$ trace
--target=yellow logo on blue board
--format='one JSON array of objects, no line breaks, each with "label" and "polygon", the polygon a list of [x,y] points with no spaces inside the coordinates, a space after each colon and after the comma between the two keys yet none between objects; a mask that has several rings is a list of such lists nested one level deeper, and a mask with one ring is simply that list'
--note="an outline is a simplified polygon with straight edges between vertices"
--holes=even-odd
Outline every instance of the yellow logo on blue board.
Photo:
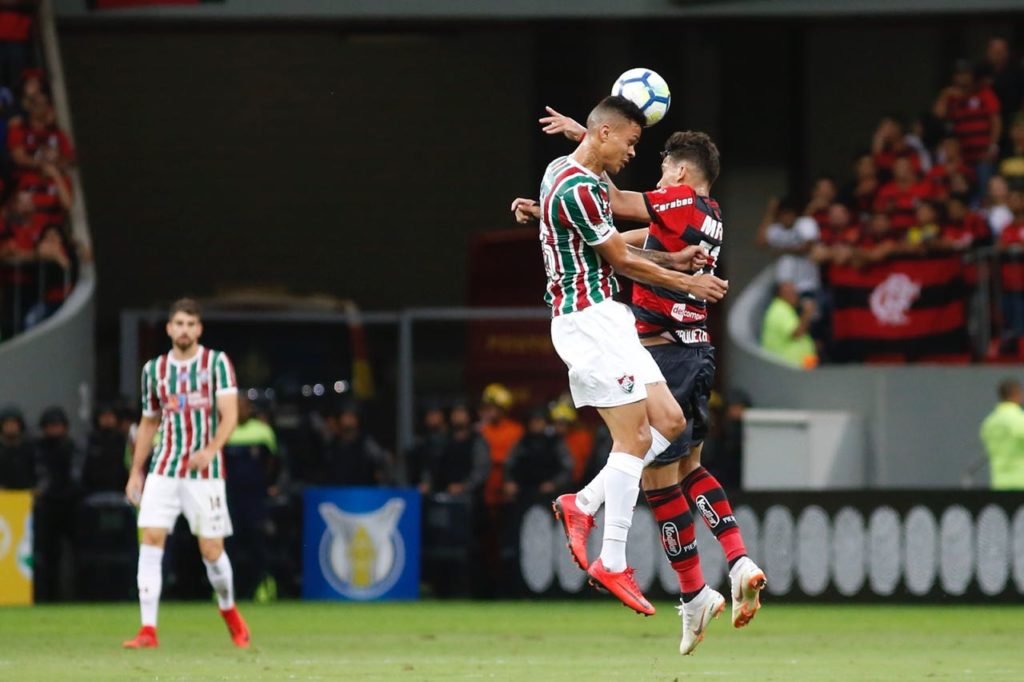
[{"label": "yellow logo on blue board", "polygon": [[333,588],[350,599],[373,599],[382,595],[392,588],[402,574],[406,560],[404,543],[398,525],[406,506],[402,498],[393,498],[374,511],[363,513],[345,512],[332,502],[321,502],[317,509],[326,526],[319,545],[319,561],[322,574]]}]

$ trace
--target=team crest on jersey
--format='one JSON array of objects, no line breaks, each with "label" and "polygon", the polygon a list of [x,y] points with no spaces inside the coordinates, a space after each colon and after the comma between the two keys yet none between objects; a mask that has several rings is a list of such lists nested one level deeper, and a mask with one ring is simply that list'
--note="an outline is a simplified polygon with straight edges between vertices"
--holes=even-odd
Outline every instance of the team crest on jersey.
[{"label": "team crest on jersey", "polygon": [[629,393],[633,392],[635,385],[634,375],[624,374],[622,376],[617,378],[617,382],[624,392]]},{"label": "team crest on jersey", "polygon": [[210,379],[210,375],[209,371],[204,369],[205,370],[200,370],[197,374],[197,380],[200,385],[205,385],[209,384]]},{"label": "team crest on jersey", "polygon": [[326,525],[319,547],[319,560],[322,573],[333,588],[350,599],[373,599],[387,592],[398,581],[405,565],[405,547],[397,526],[405,508],[405,501],[400,498],[393,498],[376,510],[366,513],[352,513],[341,510],[335,504],[326,502],[319,505],[318,510]]}]

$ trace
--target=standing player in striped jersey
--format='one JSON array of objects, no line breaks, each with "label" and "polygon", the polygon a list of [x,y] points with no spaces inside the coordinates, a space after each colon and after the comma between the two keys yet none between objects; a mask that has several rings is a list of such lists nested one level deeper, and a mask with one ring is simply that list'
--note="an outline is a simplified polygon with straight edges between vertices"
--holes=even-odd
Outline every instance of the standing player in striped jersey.
[{"label": "standing player in striped jersey", "polygon": [[[191,299],[180,299],[171,306],[166,331],[172,342],[172,350],[147,362],[142,371],[141,418],[126,495],[139,509],[138,523],[142,536],[138,567],[138,584],[142,626],[136,637],[123,643],[126,648],[149,648],[158,646],[156,627],[162,580],[162,560],[166,538],[180,514],[184,514],[195,536],[223,617],[235,646],[248,647],[250,637],[248,627],[235,606],[232,566],[224,550],[224,537],[232,534],[232,524],[227,510],[222,449],[237,424],[237,385],[232,364],[225,353],[207,348],[198,343],[202,330],[199,305]],[[143,465],[153,452],[147,476],[143,472]]]},{"label": "standing player in striped jersey", "polygon": [[[625,547],[646,456],[659,454],[683,428],[683,413],[664,384],[665,380],[650,354],[641,346],[629,308],[612,300],[619,287],[614,272],[644,283],[717,301],[728,290],[725,282],[709,274],[692,276],[660,267],[655,260],[671,265],[669,254],[632,251],[613,225],[607,183],[602,174],[619,172],[634,155],[645,120],[640,108],[625,98],[612,96],[597,105],[588,118],[587,137],[572,155],[554,160],[548,167],[540,188],[540,242],[548,282],[545,299],[553,311],[551,334],[554,347],[568,367],[571,392],[576,406],[596,406],[614,441],[606,466],[580,493],[560,496],[553,505],[562,522],[575,561],[590,574],[592,584],[603,586],[636,612],[651,616],[655,610],[638,587],[626,562]],[[605,506],[605,528],[600,558],[588,566],[586,538],[593,526],[593,515],[603,502]]]},{"label": "standing player in striped jersey", "polygon": [[[699,464],[703,442],[708,430],[708,404],[715,371],[714,351],[706,328],[707,304],[701,298],[639,283],[633,289],[633,308],[641,341],[655,359],[686,417],[686,431],[646,466],[641,485],[659,524],[665,553],[679,576],[683,625],[680,653],[691,654],[703,637],[704,630],[725,600],[705,584],[700,567],[690,505],[700,512],[706,525],[718,538],[729,562],[733,604],[732,618],[735,628],[747,626],[760,607],[759,591],[765,586],[765,575],[749,557],[725,491],[714,476]],[[661,252],[678,252],[697,247],[708,253],[700,272],[713,273],[718,262],[723,238],[722,215],[718,204],[710,195],[710,187],[720,173],[720,159],[717,147],[706,133],[688,131],[671,134],[662,153],[661,176],[656,190],[644,193],[621,191],[610,185],[610,200],[614,216],[635,221],[650,221],[643,240],[644,248]],[[549,134],[561,133],[578,142],[587,131],[575,121],[549,108],[550,116],[540,119]],[[520,222],[536,216],[537,210],[529,200],[518,199],[512,206]]]}]

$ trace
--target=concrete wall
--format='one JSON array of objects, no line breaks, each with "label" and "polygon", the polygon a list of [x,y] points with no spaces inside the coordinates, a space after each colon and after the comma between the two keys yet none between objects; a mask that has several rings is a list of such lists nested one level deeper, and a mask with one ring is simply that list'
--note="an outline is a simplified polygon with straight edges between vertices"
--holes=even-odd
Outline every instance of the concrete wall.
[{"label": "concrete wall", "polygon": [[95,317],[95,278],[92,268],[87,266],[83,270],[79,281],[71,295],[58,312],[31,330],[0,344],[0,405],[15,404],[21,409],[32,432],[36,432],[36,422],[42,410],[51,405],[62,406],[68,413],[73,438],[82,441],[90,429],[95,365],[94,321]]},{"label": "concrete wall", "polygon": [[800,371],[778,364],[756,347],[755,334],[767,295],[771,272],[765,272],[735,302],[729,318],[730,385],[748,390],[756,407],[848,411],[863,417],[867,437],[869,486],[881,488],[926,488],[959,487],[965,470],[984,453],[977,434],[982,420],[996,405],[996,384],[1007,375],[1022,376],[1022,367],[909,365],[899,366],[824,366],[812,371]]}]

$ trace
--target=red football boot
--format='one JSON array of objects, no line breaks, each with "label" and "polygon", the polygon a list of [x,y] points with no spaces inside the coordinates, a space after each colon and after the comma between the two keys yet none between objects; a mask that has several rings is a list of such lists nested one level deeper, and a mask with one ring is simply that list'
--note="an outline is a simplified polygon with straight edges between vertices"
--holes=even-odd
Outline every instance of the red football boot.
[{"label": "red football boot", "polygon": [[158,647],[157,632],[155,626],[142,626],[134,638],[123,642],[123,647],[130,649],[153,648]]},{"label": "red football boot", "polygon": [[570,550],[575,563],[583,570],[587,570],[589,562],[588,562],[586,546],[588,536],[594,526],[594,520],[592,516],[580,510],[576,503],[575,494],[563,494],[556,499],[552,505],[556,518],[562,522],[563,528],[568,541],[567,546]]},{"label": "red football boot", "polygon": [[602,587],[620,599],[624,605],[642,615],[649,616],[655,614],[655,609],[642,593],[634,578],[634,569],[627,567],[624,571],[615,573],[606,570],[599,557],[590,567],[587,571],[591,578],[590,583],[595,587]]},{"label": "red football boot", "polygon": [[245,621],[235,606],[233,606],[229,609],[221,610],[221,614],[229,630],[232,640],[237,647],[242,648],[248,648],[250,641],[250,632]]}]

